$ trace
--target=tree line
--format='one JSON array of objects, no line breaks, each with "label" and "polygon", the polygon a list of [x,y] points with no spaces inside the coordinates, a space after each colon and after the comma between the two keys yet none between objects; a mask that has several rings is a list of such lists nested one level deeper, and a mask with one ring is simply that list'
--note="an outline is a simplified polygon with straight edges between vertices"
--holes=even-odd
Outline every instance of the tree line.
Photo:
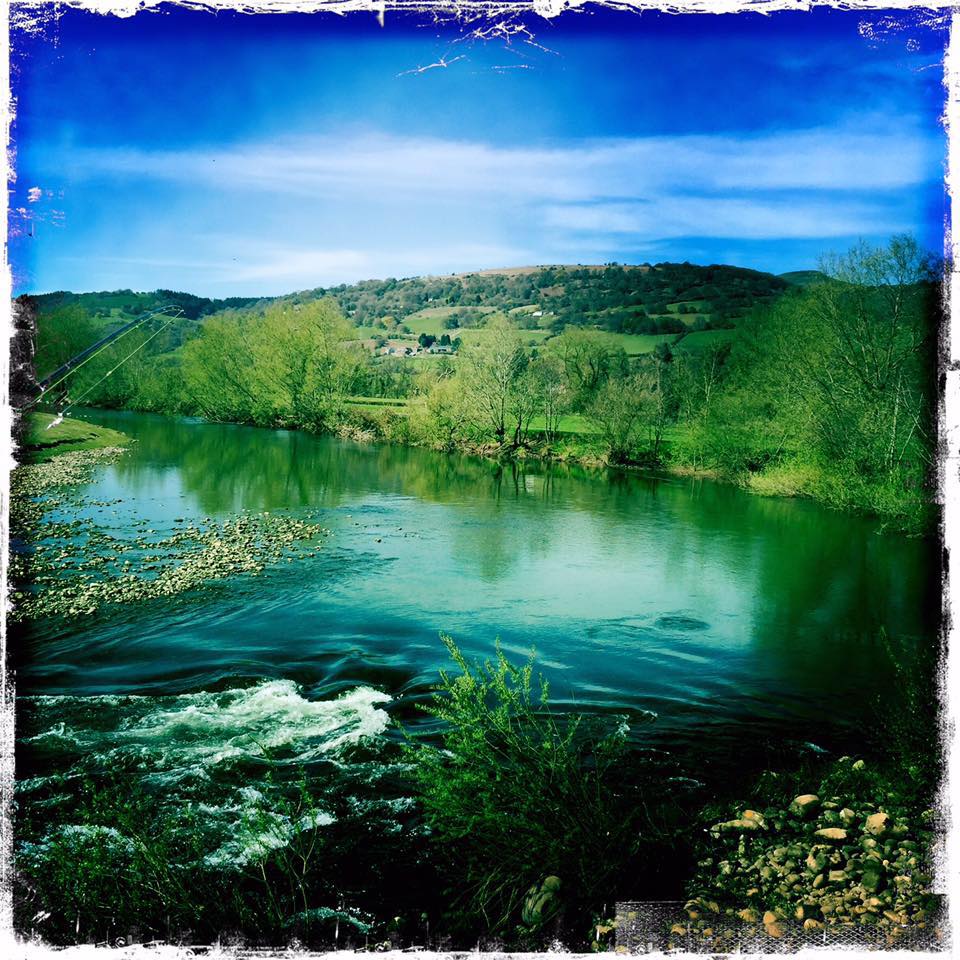
[{"label": "tree line", "polygon": [[[482,448],[507,454],[521,450],[603,459],[616,464],[671,465],[732,476],[761,491],[808,494],[840,505],[868,509],[916,525],[925,508],[935,467],[935,357],[940,265],[909,237],[895,237],[883,249],[861,244],[844,255],[826,259],[815,282],[755,306],[733,335],[698,350],[664,339],[652,353],[631,358],[617,337],[595,327],[568,325],[540,345],[531,346],[513,317],[501,312],[487,314],[481,334],[460,345],[456,355],[420,363],[371,355],[358,344],[356,331],[334,297],[288,299],[223,311],[204,320],[196,336],[159,357],[140,352],[97,385],[96,379],[115,358],[89,364],[71,388],[72,397],[95,383],[86,402],[317,431],[351,431],[444,448]],[[75,305],[46,313],[39,326],[37,366],[50,366],[94,339],[89,321]],[[390,397],[408,401],[404,409],[364,407],[356,397]]]}]

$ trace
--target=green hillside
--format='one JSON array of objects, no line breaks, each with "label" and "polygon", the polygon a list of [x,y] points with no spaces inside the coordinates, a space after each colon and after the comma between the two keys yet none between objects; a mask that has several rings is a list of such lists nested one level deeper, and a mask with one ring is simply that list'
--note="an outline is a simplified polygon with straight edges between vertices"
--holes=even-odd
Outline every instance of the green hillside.
[{"label": "green hillside", "polygon": [[[56,317],[55,326],[73,328],[77,336],[66,338],[77,349],[130,320],[166,305],[181,309],[184,316],[162,331],[145,349],[149,355],[171,354],[196,336],[207,317],[240,311],[258,314],[275,301],[302,305],[329,297],[335,300],[356,332],[356,339],[373,345],[395,339],[413,347],[421,335],[439,338],[446,334],[467,343],[481,339],[489,318],[502,313],[523,330],[529,345],[540,343],[570,326],[599,329],[617,338],[627,355],[650,353],[658,343],[684,341],[685,348],[710,340],[695,335],[711,331],[731,330],[756,306],[770,303],[811,271],[778,276],[733,266],[662,263],[635,265],[517,267],[438,277],[374,280],[303,291],[276,298],[239,297],[212,299],[170,290],[139,292],[128,290],[76,293],[62,291],[33,297],[41,317]],[[65,342],[57,350],[40,349],[37,364],[43,367],[51,353],[70,355]]]},{"label": "green hillside", "polygon": [[827,279],[826,275],[820,271],[816,270],[805,270],[801,271],[795,271],[779,274],[780,279],[784,280],[791,285],[804,287],[823,282]]}]

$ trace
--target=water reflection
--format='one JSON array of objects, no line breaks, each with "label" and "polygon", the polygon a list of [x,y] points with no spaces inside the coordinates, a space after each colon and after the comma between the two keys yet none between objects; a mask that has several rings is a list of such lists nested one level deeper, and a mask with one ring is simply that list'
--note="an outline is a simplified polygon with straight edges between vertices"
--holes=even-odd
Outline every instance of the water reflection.
[{"label": "water reflection", "polygon": [[356,444],[302,434],[98,411],[89,417],[130,434],[138,444],[90,488],[91,497],[125,499],[113,522],[127,523],[126,508],[160,526],[178,516],[202,517],[247,510],[291,509],[320,516],[335,532],[328,549],[314,560],[223,590],[199,605],[139,609],[103,622],[55,628],[34,640],[41,654],[23,668],[21,685],[67,692],[195,690],[237,675],[293,677],[320,694],[369,683],[396,695],[421,697],[442,664],[437,632],[451,632],[471,654],[488,655],[497,636],[519,653],[535,646],[560,699],[586,707],[658,713],[657,730],[699,738],[778,728],[817,742],[855,730],[869,716],[876,694],[890,686],[875,644],[879,628],[915,644],[933,643],[938,607],[937,553],[931,543],[878,534],[874,524],[801,502],[754,497],[723,485],[528,462],[506,464],[397,446]]}]

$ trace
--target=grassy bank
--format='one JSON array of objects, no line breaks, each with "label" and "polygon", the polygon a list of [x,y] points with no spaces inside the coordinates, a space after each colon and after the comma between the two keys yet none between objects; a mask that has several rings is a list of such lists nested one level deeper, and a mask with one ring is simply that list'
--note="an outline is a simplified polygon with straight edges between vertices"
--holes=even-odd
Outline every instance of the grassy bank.
[{"label": "grassy bank", "polygon": [[366,397],[347,403],[342,421],[335,432],[346,438],[361,441],[388,441],[498,459],[526,459],[574,464],[594,468],[649,471],[680,477],[694,477],[729,483],[758,496],[810,499],[833,509],[878,518],[887,530],[925,536],[935,529],[938,510],[921,485],[904,485],[897,476],[875,481],[851,471],[842,475],[797,449],[777,450],[773,444],[754,461],[742,464],[736,456],[704,455],[703,431],[699,426],[672,424],[664,426],[655,450],[654,439],[641,433],[618,458],[611,457],[609,442],[592,419],[582,414],[563,414],[547,433],[542,415],[533,418],[523,442],[500,444],[470,435],[447,435],[443,440],[423,429],[424,405],[419,399],[373,403]]},{"label": "grassy bank", "polygon": [[24,415],[19,441],[18,460],[24,463],[37,463],[44,462],[60,454],[82,450],[90,450],[130,445],[130,439],[121,432],[67,417],[58,422],[53,415],[35,412]]}]

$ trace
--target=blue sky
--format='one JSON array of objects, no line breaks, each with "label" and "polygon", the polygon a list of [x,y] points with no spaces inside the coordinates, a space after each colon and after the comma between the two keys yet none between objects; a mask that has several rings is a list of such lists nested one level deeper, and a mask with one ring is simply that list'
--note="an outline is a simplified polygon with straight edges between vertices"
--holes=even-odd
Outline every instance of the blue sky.
[{"label": "blue sky", "polygon": [[16,292],[174,288],[210,296],[267,295],[355,280],[529,264],[680,261],[733,263],[776,272],[814,267],[821,253],[907,231],[941,252],[945,203],[942,66],[945,28],[904,13],[899,19],[828,10],[770,15],[702,16],[593,12],[512,21],[512,36],[477,36],[477,26],[389,15],[382,29],[373,15],[218,15],[169,9],[124,19],[67,11],[42,35],[13,37],[15,180],[12,188],[10,256]]}]

